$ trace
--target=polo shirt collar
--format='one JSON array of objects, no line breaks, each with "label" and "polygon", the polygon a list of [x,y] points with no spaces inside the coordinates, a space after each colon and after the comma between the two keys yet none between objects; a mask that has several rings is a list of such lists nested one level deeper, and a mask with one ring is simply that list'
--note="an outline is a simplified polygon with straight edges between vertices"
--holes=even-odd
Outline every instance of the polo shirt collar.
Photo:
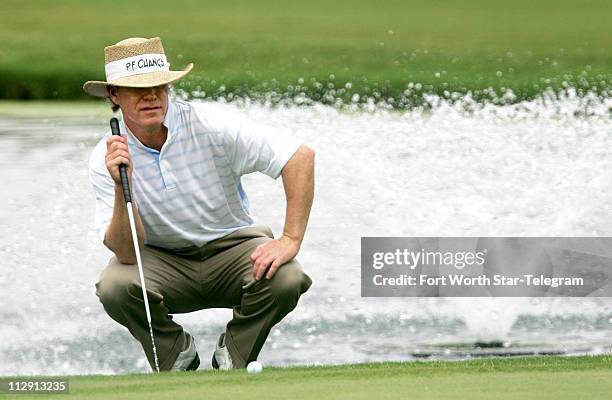
[{"label": "polo shirt collar", "polygon": [[168,140],[171,137],[176,120],[176,106],[174,103],[174,101],[169,98],[168,99],[168,106],[166,114],[163,122],[161,123],[167,128],[168,132]]}]

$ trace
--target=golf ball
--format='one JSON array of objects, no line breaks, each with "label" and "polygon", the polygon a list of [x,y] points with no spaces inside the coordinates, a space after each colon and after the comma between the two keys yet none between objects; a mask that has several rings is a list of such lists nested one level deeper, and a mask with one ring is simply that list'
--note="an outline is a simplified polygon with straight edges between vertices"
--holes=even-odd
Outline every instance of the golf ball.
[{"label": "golf ball", "polygon": [[247,366],[247,372],[253,374],[259,373],[262,372],[263,367],[262,366],[259,362],[255,361],[251,361]]}]

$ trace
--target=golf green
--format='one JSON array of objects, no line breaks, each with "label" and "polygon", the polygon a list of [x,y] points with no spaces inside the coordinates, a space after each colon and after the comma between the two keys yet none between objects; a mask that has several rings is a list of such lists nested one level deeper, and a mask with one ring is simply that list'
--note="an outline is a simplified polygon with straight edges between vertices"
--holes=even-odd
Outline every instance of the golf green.
[{"label": "golf green", "polygon": [[[234,399],[349,399],[514,399],[590,399],[609,399],[612,392],[612,355],[570,357],[548,356],[505,358],[485,358],[467,361],[443,361],[393,362],[332,366],[277,368],[265,368],[261,374],[247,374],[244,370],[223,372],[209,370],[196,372],[105,376],[86,376],[68,377],[70,384],[70,394],[53,396],[57,399],[106,399],[111,398],[152,400],[173,398]],[[15,398],[26,399],[28,395],[16,395]]]},{"label": "golf green", "polygon": [[601,0],[576,1],[564,0],[518,0],[503,2],[480,0],[443,0],[432,2],[411,0],[297,1],[262,0],[258,1],[185,0],[178,3],[158,0],[89,2],[66,0],[54,2],[5,0],[0,5],[0,11],[5,17],[0,27],[0,99],[82,99],[87,97],[80,88],[85,80],[104,78],[103,47],[129,36],[161,36],[173,68],[182,68],[189,62],[195,62],[195,71],[177,87],[196,97],[227,97],[267,93],[270,101],[301,96],[328,104],[342,98],[345,102],[384,99],[396,104],[421,97],[424,92],[444,94],[473,92],[475,97],[489,96],[489,87],[499,93],[510,87],[515,94],[508,99],[530,98],[548,88],[559,89],[569,86],[582,90],[608,91],[612,75],[612,52],[610,48],[612,2]]}]

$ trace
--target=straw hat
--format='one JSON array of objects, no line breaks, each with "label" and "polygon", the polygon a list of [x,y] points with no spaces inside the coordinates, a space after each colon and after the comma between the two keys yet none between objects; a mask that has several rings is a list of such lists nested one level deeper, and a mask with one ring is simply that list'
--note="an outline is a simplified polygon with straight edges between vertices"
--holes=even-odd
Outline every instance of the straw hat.
[{"label": "straw hat", "polygon": [[160,38],[155,37],[150,39],[140,38],[128,38],[105,48],[105,63],[106,81],[88,81],[84,84],[83,88],[86,93],[99,97],[108,97],[107,86],[111,85],[116,86],[141,88],[158,86],[176,81],[186,75],[193,67],[192,63],[188,64],[183,71],[171,71]]}]

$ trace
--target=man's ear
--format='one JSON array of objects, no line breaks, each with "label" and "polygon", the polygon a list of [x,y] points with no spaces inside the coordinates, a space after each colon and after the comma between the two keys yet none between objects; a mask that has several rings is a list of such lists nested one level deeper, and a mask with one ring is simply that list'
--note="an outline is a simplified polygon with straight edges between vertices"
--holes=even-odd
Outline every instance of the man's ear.
[{"label": "man's ear", "polygon": [[108,86],[107,90],[110,98],[113,103],[117,104],[117,89],[119,89],[115,86]]}]

